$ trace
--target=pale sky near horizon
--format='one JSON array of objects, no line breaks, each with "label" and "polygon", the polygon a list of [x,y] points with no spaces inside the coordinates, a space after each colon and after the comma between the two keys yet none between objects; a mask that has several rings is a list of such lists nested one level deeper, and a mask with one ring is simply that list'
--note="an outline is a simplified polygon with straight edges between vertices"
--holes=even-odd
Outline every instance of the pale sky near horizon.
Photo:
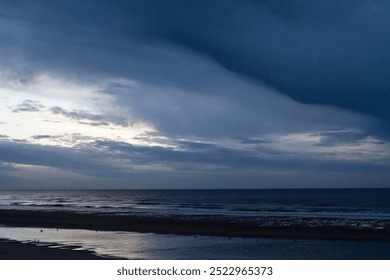
[{"label": "pale sky near horizon", "polygon": [[0,189],[25,188],[303,188],[390,187],[390,56],[389,3],[385,1],[346,0],[317,3],[304,0],[258,1],[148,1],[14,1],[0,0]]}]

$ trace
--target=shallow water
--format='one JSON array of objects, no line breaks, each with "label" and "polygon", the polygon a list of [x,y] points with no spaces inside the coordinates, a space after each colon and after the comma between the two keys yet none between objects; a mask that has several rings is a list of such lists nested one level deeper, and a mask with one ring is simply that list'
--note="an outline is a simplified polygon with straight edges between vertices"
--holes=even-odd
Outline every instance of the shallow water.
[{"label": "shallow water", "polygon": [[63,249],[67,246],[81,246],[81,249],[94,250],[97,254],[128,258],[129,259],[390,259],[390,243],[382,242],[321,241],[313,240],[268,239],[258,238],[228,238],[204,236],[186,236],[145,233],[98,231],[65,229],[28,228],[0,227],[0,238],[6,238],[25,242],[38,240],[42,243],[60,244]]}]

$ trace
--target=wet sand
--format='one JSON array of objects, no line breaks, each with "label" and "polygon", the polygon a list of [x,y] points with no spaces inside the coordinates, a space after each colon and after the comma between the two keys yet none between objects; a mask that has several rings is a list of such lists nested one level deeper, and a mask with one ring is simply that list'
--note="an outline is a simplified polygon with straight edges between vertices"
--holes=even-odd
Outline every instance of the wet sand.
[{"label": "wet sand", "polygon": [[21,243],[21,242],[3,239],[0,239],[0,260],[95,260],[112,259],[109,257],[95,255],[94,252],[86,250],[73,250],[78,247],[63,247],[62,249],[58,248],[49,248],[54,244]]},{"label": "wet sand", "polygon": [[233,237],[256,237],[309,239],[322,240],[343,240],[366,241],[383,241],[390,242],[390,227],[387,225],[381,228],[358,228],[342,226],[329,226],[325,220],[317,226],[309,226],[310,220],[291,225],[285,225],[282,217],[262,218],[265,220],[240,220],[219,216],[156,216],[136,214],[110,213],[79,213],[67,211],[43,211],[9,210],[2,209],[0,213],[0,224],[17,227],[36,227],[78,229],[100,230],[107,231],[124,231],[187,235],[203,235]]}]

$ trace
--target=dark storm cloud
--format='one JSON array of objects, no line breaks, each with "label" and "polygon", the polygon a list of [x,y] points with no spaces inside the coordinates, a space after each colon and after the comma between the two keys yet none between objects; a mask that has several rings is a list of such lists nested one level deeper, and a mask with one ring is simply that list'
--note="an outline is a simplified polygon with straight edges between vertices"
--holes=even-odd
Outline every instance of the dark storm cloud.
[{"label": "dark storm cloud", "polygon": [[[195,81],[192,76],[168,67],[155,68],[153,61],[157,60],[160,65],[170,66],[172,57],[140,47],[144,43],[176,45],[200,53],[220,63],[230,70],[266,83],[301,102],[334,105],[380,117],[390,122],[389,72],[390,58],[389,2],[380,0],[310,1],[306,0],[252,1],[183,1],[175,0],[165,1],[134,0],[110,2],[102,1],[40,1],[28,2],[24,1],[2,2],[3,13],[13,28],[0,40],[2,44],[17,43],[15,52],[19,53],[28,50],[33,55],[38,55],[40,63],[51,64],[60,59],[64,67],[69,59],[74,69],[92,68],[97,72],[110,72],[115,75],[129,74],[137,78],[162,83],[174,83],[192,87],[201,87],[203,82]],[[175,61],[178,68],[188,66],[185,62]],[[149,62],[142,61],[146,57]]]},{"label": "dark storm cloud", "polygon": [[161,24],[151,24],[150,29],[153,35],[203,53],[215,59],[231,70],[266,83],[301,102],[333,105],[358,111],[380,117],[390,122],[390,96],[387,91],[390,86],[390,75],[388,69],[390,65],[390,33],[389,2],[380,0],[372,1],[363,0],[325,1],[290,0],[270,1],[199,1],[190,3],[174,0],[174,9],[167,5],[152,9],[153,19]]},{"label": "dark storm cloud", "polygon": [[[264,86],[257,86],[250,82],[246,82],[220,69],[216,68],[206,74],[199,70],[194,79],[201,77],[212,77],[210,87],[202,91],[194,90],[184,90],[176,88],[152,85],[136,84],[136,89],[129,90],[126,94],[119,93],[119,97],[114,88],[107,87],[104,91],[109,92],[118,98],[119,104],[127,106],[127,111],[154,125],[157,130],[170,137],[185,137],[189,136],[208,137],[236,137],[253,138],[260,134],[271,133],[290,133],[298,131],[339,129],[347,127],[353,127],[376,131],[373,120],[367,117],[336,109],[319,106],[300,104]],[[199,61],[193,61],[193,68],[199,67]]]},{"label": "dark storm cloud", "polygon": [[[300,0],[296,1],[180,1],[176,0],[164,1],[135,0],[111,2],[101,1],[47,1],[39,0],[32,3],[20,1],[2,3],[2,9],[7,16],[2,29],[4,35],[0,41],[10,58],[5,60],[9,65],[19,64],[11,59],[16,58],[32,62],[33,66],[24,63],[26,68],[32,67],[38,71],[47,69],[84,80],[106,77],[124,77],[159,87],[151,91],[165,91],[163,95],[153,92],[141,98],[131,94],[134,86],[117,82],[109,83],[104,91],[112,93],[119,103],[134,105],[133,110],[165,132],[182,135],[214,134],[220,136],[227,131],[235,132],[232,137],[244,136],[248,138],[259,132],[259,104],[264,103],[262,84],[266,84],[288,96],[303,103],[332,105],[381,118],[385,121],[385,125],[373,127],[372,131],[383,136],[388,134],[390,100],[387,91],[390,85],[386,69],[390,66],[388,20],[387,14],[390,4],[383,1],[334,1],[320,2]],[[274,125],[282,130],[297,126],[299,130],[305,126],[303,121],[288,115],[279,117],[286,123]],[[225,108],[224,112],[207,111],[202,115],[190,108],[206,107],[209,103],[215,108]],[[260,88],[250,90],[236,83],[227,84],[229,79],[238,79],[245,83],[259,84]],[[214,100],[191,100],[188,96],[216,96]],[[169,91],[183,87],[190,94],[180,95]],[[317,123],[321,125],[326,118],[320,116]],[[299,115],[300,109],[292,108],[293,113]],[[313,117],[307,115],[302,117],[309,122]],[[232,107],[227,101],[240,105]],[[260,126],[267,127],[265,120]],[[154,108],[153,104],[163,104]]]},{"label": "dark storm cloud", "polygon": [[[255,177],[245,178],[248,170],[294,171],[301,172],[300,178],[308,178],[308,171],[363,172],[384,173],[389,167],[388,161],[337,159],[337,151],[325,155],[310,151],[280,152],[267,148],[278,142],[277,138],[271,139],[262,136],[269,134],[285,135],[303,132],[322,138],[316,148],[327,148],[343,144],[355,145],[388,134],[390,122],[389,72],[390,62],[389,2],[378,0],[368,1],[364,0],[322,1],[297,0],[231,1],[223,0],[207,1],[157,0],[103,1],[50,0],[16,1],[0,1],[0,50],[2,54],[1,67],[15,69],[21,74],[16,83],[26,84],[35,73],[47,73],[87,83],[105,84],[96,94],[108,94],[127,115],[121,116],[109,116],[56,106],[46,107],[50,112],[88,125],[105,126],[111,123],[122,126],[133,125],[129,120],[144,121],[177,145],[177,149],[158,147],[142,147],[104,139],[88,139],[89,144],[79,144],[89,137],[75,134],[66,141],[77,146],[68,148],[31,145],[26,141],[2,142],[0,146],[0,160],[13,163],[49,166],[101,177],[131,177],[135,168],[157,165],[173,168],[171,173],[221,171],[240,172],[235,181],[248,182]],[[224,148],[220,145],[180,140],[192,137],[205,140],[226,139],[235,140],[247,149]],[[14,112],[39,111],[43,108],[29,99],[15,108]],[[36,135],[32,139],[53,139],[63,141],[62,136]],[[380,118],[384,124],[374,123],[370,116]],[[151,176],[145,176],[139,180],[148,180]],[[153,174],[142,170],[143,175]]]}]

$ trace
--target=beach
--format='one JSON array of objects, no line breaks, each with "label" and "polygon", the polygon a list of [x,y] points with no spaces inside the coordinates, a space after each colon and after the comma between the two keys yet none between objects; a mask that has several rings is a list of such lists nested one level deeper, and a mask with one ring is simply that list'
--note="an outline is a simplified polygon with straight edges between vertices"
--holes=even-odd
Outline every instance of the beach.
[{"label": "beach", "polygon": [[74,250],[79,248],[75,246],[71,247],[57,247],[53,244],[41,244],[30,242],[32,243],[24,243],[16,241],[4,239],[0,239],[0,260],[91,260],[108,259],[112,259],[112,257],[98,256],[94,252],[86,250]]},{"label": "beach", "polygon": [[[102,256],[115,259],[146,260],[189,260],[216,259],[227,260],[231,259],[258,260],[295,260],[299,259],[308,260],[317,260],[390,259],[390,242],[370,241],[326,240],[279,238],[253,238],[194,235],[160,234],[117,231],[104,231],[73,229],[65,229],[21,227],[12,227],[0,226],[0,236],[27,244],[29,254],[3,254],[3,259],[95,259]],[[35,244],[34,239],[40,241],[37,248]],[[23,253],[26,247],[19,247]],[[42,251],[42,246],[50,248]],[[80,255],[80,250],[88,252]],[[7,251],[13,253],[12,247]],[[67,251],[65,256],[63,251]]]},{"label": "beach", "polygon": [[[37,227],[98,230],[113,231],[145,232],[165,234],[222,236],[229,237],[257,237],[280,238],[323,239],[327,240],[390,241],[390,226],[377,228],[352,227],[336,225],[332,226],[333,220],[314,218],[299,219],[299,223],[292,223],[290,217],[267,217],[264,221],[248,219],[233,219],[229,217],[213,216],[179,216],[167,216],[114,213],[79,213],[68,211],[41,211],[7,210],[2,209],[0,213],[1,224],[16,227]],[[314,226],[314,221],[318,224]]]}]

